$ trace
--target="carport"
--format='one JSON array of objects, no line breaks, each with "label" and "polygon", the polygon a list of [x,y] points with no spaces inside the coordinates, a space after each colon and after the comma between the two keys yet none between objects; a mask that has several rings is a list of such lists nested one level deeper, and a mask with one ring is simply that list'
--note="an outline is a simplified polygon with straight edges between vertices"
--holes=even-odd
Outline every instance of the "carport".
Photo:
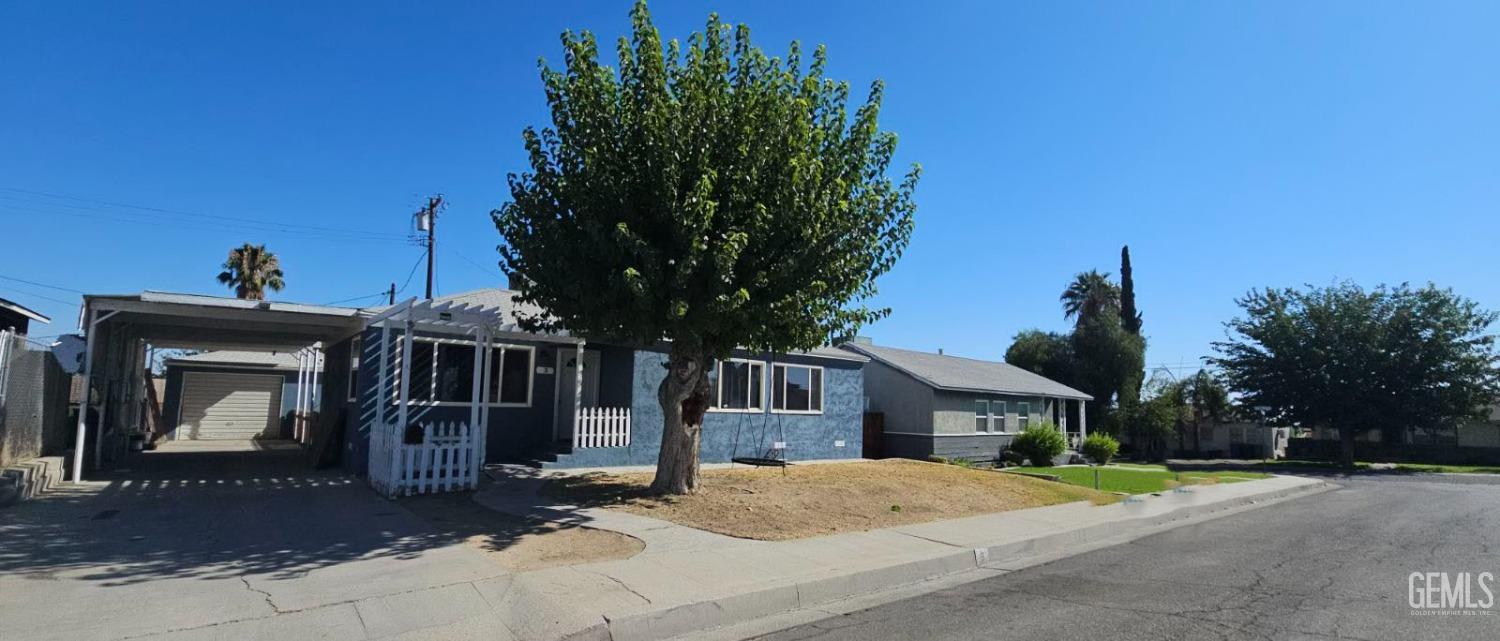
[{"label": "carport", "polygon": [[[364,328],[365,320],[359,309],[147,291],[134,295],[84,295],[79,326],[86,332],[86,348],[82,375],[87,383],[82,390],[72,471],[74,480],[83,480],[83,458],[91,447],[95,469],[102,467],[106,452],[125,448],[125,435],[143,432],[149,349],[239,350],[295,354],[305,366],[306,388],[318,388],[317,369],[324,347],[346,340]],[[311,427],[305,416],[313,410],[310,398],[297,398],[297,439],[306,443]],[[90,407],[97,409],[97,437],[87,443],[87,427]]]}]

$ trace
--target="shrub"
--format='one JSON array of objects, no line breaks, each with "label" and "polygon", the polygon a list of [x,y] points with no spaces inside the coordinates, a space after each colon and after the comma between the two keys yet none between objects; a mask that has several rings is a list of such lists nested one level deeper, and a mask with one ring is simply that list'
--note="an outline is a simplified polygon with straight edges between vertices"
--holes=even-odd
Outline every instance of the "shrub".
[{"label": "shrub", "polygon": [[1026,456],[1013,448],[1005,450],[1000,457],[1004,463],[1017,466],[1024,465],[1026,460]]},{"label": "shrub", "polygon": [[1107,465],[1119,450],[1119,442],[1106,434],[1098,433],[1092,433],[1084,440],[1079,452],[1099,465]]},{"label": "shrub", "polygon": [[1051,466],[1053,458],[1063,453],[1066,449],[1066,441],[1064,435],[1053,425],[1049,421],[1036,426],[1029,427],[1014,439],[1010,447],[1014,451],[1019,452],[1035,466]]}]

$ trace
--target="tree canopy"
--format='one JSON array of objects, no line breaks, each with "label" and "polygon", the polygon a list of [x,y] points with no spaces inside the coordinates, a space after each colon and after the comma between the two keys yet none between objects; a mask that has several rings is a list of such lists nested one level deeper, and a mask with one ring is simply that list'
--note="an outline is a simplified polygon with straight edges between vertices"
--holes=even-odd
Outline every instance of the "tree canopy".
[{"label": "tree canopy", "polygon": [[253,300],[265,300],[265,290],[280,291],[285,287],[284,274],[280,268],[278,256],[266,249],[265,244],[255,245],[245,242],[242,246],[231,249],[217,277],[217,281],[233,289],[237,298]]},{"label": "tree canopy", "polygon": [[1078,325],[1105,314],[1113,314],[1118,320],[1120,307],[1120,287],[1109,279],[1109,273],[1091,270],[1077,274],[1061,295],[1059,299],[1063,306],[1065,319],[1075,319]]},{"label": "tree canopy", "polygon": [[1263,409],[1270,419],[1305,426],[1328,426],[1340,432],[1345,463],[1352,464],[1355,435],[1378,428],[1398,442],[1402,433],[1410,427],[1436,427],[1476,415],[1499,395],[1494,338],[1487,330],[1498,317],[1471,300],[1432,285],[1417,289],[1406,284],[1365,289],[1348,282],[1331,286],[1256,290],[1237,300],[1244,314],[1226,323],[1228,338],[1214,344],[1217,356],[1210,361],[1219,367],[1243,405]]},{"label": "tree canopy", "polygon": [[1143,317],[1136,307],[1133,273],[1128,245],[1122,246],[1121,255],[1120,312],[1122,327],[1131,334],[1140,335],[1143,323]]},{"label": "tree canopy", "polygon": [[660,491],[690,491],[696,487],[698,431],[708,399],[707,371],[713,359],[728,357],[737,346],[778,353],[823,345],[889,313],[862,305],[907,246],[914,226],[916,165],[897,184],[888,175],[896,149],[896,135],[877,126],[884,86],[876,80],[863,104],[849,114],[849,85],[826,77],[827,55],[819,46],[806,64],[799,45],[793,42],[785,58],[770,57],[752,44],[748,26],[730,27],[711,14],[703,32],[664,45],[643,1],[631,10],[632,36],[616,44],[618,71],[601,63],[596,39],[588,32],[563,34],[564,69],[542,65],[541,75],[553,123],[522,133],[530,170],[509,176],[510,200],[492,214],[504,242],[500,249],[503,268],[529,282],[520,297],[546,311],[520,320],[532,330],[566,329],[578,335],[648,344],[671,340],[670,373],[659,392],[667,422],[656,486]]}]

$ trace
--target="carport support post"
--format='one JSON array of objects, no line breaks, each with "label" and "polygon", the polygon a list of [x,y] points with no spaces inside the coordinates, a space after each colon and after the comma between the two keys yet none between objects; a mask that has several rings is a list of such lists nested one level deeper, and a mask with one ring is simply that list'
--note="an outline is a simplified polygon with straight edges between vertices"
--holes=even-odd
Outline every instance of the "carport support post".
[{"label": "carport support post", "polygon": [[[477,433],[477,450],[478,466],[482,468],[486,457],[488,422],[490,411],[489,399],[485,398],[485,402],[480,407],[479,422],[484,428]],[[494,358],[490,335],[486,329],[483,336],[485,349],[483,350],[481,388],[484,394],[488,394],[491,386],[491,364]],[[495,401],[498,402],[498,392]]]},{"label": "carport support post", "polygon": [[92,387],[93,358],[97,325],[118,312],[113,310],[101,318],[97,310],[90,310],[88,325],[86,329],[86,344],[84,361],[83,384],[79,406],[74,449],[72,478],[75,483],[82,481],[83,458],[86,447],[87,412],[89,405]]},{"label": "carport support post", "polygon": [[[322,400],[319,391],[320,372],[323,362],[322,342],[318,342],[313,346],[310,370],[311,384],[307,396],[308,415],[317,406],[314,401],[315,393],[319,402]],[[305,420],[302,435],[304,443],[312,440],[310,432],[313,424]]]},{"label": "carport support post", "polygon": [[379,384],[375,395],[376,405],[377,429],[386,429],[386,409],[387,403],[385,394],[389,392],[388,367],[390,344],[390,332],[389,321],[382,322],[379,350]]},{"label": "carport support post", "polygon": [[296,391],[293,413],[293,419],[294,439],[300,440],[301,423],[302,396],[304,388],[305,359],[303,351],[300,348],[296,353],[298,365]]}]

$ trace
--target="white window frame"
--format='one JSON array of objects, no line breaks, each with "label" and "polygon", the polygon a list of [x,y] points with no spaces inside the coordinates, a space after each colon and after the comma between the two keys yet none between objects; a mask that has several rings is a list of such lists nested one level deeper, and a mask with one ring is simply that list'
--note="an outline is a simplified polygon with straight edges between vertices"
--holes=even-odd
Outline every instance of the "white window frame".
[{"label": "white window frame", "polygon": [[[1016,432],[1006,430],[1007,422],[1007,418],[1008,402],[1003,400],[995,400],[993,399],[989,401],[990,405],[990,431],[995,433],[1004,434],[1012,434]],[[1000,412],[996,413],[997,405]]]},{"label": "white window frame", "polygon": [[1018,409],[1018,417],[1016,433],[1019,433],[1030,427],[1030,407],[1031,403],[1028,401],[1023,401],[1017,403]]},{"label": "white window frame", "polygon": [[[500,350],[499,361],[495,361],[496,355],[491,356],[492,362],[498,362],[497,370],[503,377],[504,369],[504,359],[510,351],[524,351],[528,353],[527,381],[527,394],[525,402],[500,402],[496,400],[484,402],[484,406],[499,408],[529,408],[533,404],[536,378],[535,373],[536,346],[515,344],[491,341],[488,346],[492,350]],[[438,380],[437,372],[440,351],[436,346],[443,344],[467,346],[472,350],[477,341],[470,339],[457,339],[433,337],[413,336],[413,343],[422,342],[433,344],[432,372],[429,378],[429,397],[435,398]],[[412,398],[408,400],[408,406],[435,407],[470,407],[473,403],[461,401],[440,401]],[[394,360],[397,375],[392,378],[393,387],[392,394],[394,403],[399,405],[401,357],[400,343],[396,342],[397,348]],[[502,383],[498,378],[491,381],[496,391],[497,400]],[[490,390],[481,390],[487,397]],[[472,360],[472,352],[466,357]]]},{"label": "white window frame", "polygon": [[[714,366],[714,375],[713,386],[714,402],[707,411],[719,413],[764,413],[766,409],[767,392],[769,388],[768,377],[768,362],[759,360],[738,358],[730,358],[717,361]],[[725,363],[744,363],[750,365],[760,365],[761,373],[759,383],[761,389],[760,403],[757,407],[741,408],[722,408],[723,400],[723,379],[722,368]],[[753,396],[750,392],[757,381],[747,379],[747,400]]]},{"label": "white window frame", "polygon": [[[975,434],[984,434],[989,433],[992,429],[992,409],[990,399],[974,399],[975,411],[973,415],[975,422]],[[982,416],[978,411],[978,407],[980,403],[984,404],[984,413]],[[984,426],[981,430],[979,422],[982,418],[984,421]]]},{"label": "white window frame", "polygon": [[[768,381],[770,386],[774,386],[776,369],[797,368],[809,370],[809,385],[811,385],[811,370],[818,370],[819,383],[818,390],[818,409],[799,410],[781,409],[776,408],[775,389],[771,390],[770,396],[772,413],[783,414],[812,415],[822,415],[826,400],[826,390],[827,382],[825,368],[821,366],[784,363],[772,364],[772,371]],[[782,398],[784,402],[787,397],[788,386],[786,376],[783,372]],[[809,404],[811,407],[811,390],[809,390]]]},{"label": "white window frame", "polygon": [[357,335],[352,338],[350,350],[350,357],[348,371],[347,392],[348,396],[346,400],[349,402],[354,402],[358,400],[358,373],[362,347],[362,336]]}]

